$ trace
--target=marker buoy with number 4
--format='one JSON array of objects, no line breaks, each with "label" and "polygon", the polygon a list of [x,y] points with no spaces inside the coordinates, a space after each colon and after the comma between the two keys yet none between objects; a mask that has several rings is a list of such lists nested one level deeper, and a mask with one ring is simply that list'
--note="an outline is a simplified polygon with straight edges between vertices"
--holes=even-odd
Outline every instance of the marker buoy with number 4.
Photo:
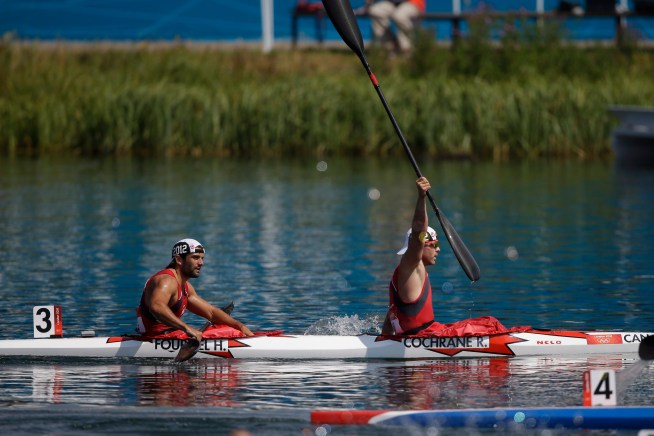
[{"label": "marker buoy with number 4", "polygon": [[54,305],[52,306],[35,306],[33,309],[33,318],[34,338],[58,338],[63,336],[63,327],[61,306]]},{"label": "marker buoy with number 4", "polygon": [[617,402],[616,375],[614,370],[610,369],[597,369],[595,370],[588,370],[584,372],[583,395],[583,402],[584,406],[615,406]]}]

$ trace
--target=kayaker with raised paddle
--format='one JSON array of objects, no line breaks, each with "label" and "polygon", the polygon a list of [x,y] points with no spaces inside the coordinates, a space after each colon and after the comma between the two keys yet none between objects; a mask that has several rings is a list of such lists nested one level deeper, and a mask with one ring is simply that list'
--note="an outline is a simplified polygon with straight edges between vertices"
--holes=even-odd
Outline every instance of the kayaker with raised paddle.
[{"label": "kayaker with raised paddle", "polygon": [[175,244],[172,250],[172,259],[166,268],[152,276],[146,283],[137,312],[137,331],[144,336],[157,337],[186,333],[190,338],[198,341],[202,340],[202,331],[192,327],[184,322],[181,318],[187,308],[191,312],[204,318],[214,325],[224,325],[239,331],[245,336],[253,336],[249,328],[226,313],[222,309],[215,307],[200,297],[189,280],[199,277],[201,269],[204,263],[205,249],[199,242],[193,239],[182,239]]},{"label": "kayaker with raised paddle", "polygon": [[445,337],[480,336],[510,332],[528,331],[529,326],[505,327],[493,316],[484,316],[443,324],[435,320],[432,302],[432,288],[426,268],[436,264],[440,250],[439,243],[436,231],[428,225],[426,203],[431,185],[425,177],[420,176],[416,182],[418,196],[411,227],[406,233],[404,245],[396,254],[403,256],[394,271],[389,286],[389,306],[382,330],[382,335],[397,336]]},{"label": "kayaker with raised paddle", "polygon": [[389,309],[381,333],[387,335],[414,334],[430,326],[434,321],[434,314],[432,304],[432,289],[425,266],[434,265],[440,249],[436,231],[428,225],[426,202],[427,193],[431,186],[426,177],[419,177],[416,182],[418,196],[411,227],[406,234],[404,246],[397,254],[403,256],[394,272],[389,286],[390,300]]}]

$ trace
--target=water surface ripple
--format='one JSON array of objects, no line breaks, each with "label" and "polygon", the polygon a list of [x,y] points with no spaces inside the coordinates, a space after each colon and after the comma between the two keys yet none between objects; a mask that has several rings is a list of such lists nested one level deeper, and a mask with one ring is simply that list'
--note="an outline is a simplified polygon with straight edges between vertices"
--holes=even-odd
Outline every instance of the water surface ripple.
[{"label": "water surface ripple", "polygon": [[[32,337],[32,306],[55,304],[62,305],[66,337],[90,329],[103,336],[133,332],[135,307],[146,279],[167,264],[173,242],[184,237],[194,237],[207,246],[206,264],[195,286],[206,299],[220,305],[235,300],[235,315],[254,329],[281,329],[288,333],[356,334],[378,329],[386,307],[388,282],[415,202],[415,178],[407,162],[364,160],[291,161],[153,160],[123,159],[53,159],[0,161],[0,225],[3,241],[0,245],[1,339]],[[228,430],[243,427],[256,434],[302,433],[325,434],[339,429],[313,428],[308,422],[308,410],[319,408],[385,409],[556,406],[581,405],[581,374],[587,368],[608,367],[621,371],[634,364],[633,357],[486,359],[410,362],[378,361],[244,361],[190,362],[180,367],[164,361],[0,358],[0,416],[3,433],[133,433]],[[541,162],[498,164],[461,162],[423,162],[420,169],[431,179],[434,197],[467,244],[481,268],[482,280],[471,286],[446,243],[431,274],[436,318],[442,322],[492,314],[508,326],[609,330],[654,331],[654,251],[654,171],[617,168],[609,163]],[[622,394],[622,405],[652,405],[654,373],[649,367]],[[351,429],[343,431],[361,434],[372,430]],[[187,321],[200,325],[191,314]]]}]

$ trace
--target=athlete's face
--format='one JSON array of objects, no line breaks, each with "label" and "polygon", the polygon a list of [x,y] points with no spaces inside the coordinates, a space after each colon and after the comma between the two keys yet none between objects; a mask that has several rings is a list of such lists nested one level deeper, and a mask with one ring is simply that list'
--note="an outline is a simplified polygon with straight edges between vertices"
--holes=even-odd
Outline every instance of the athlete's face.
[{"label": "athlete's face", "polygon": [[200,276],[200,271],[204,263],[204,253],[194,253],[186,256],[182,261],[182,273],[188,277],[192,278],[196,278]]},{"label": "athlete's face", "polygon": [[438,256],[440,250],[439,245],[439,240],[430,240],[425,243],[423,250],[423,261],[428,265],[434,265]]}]

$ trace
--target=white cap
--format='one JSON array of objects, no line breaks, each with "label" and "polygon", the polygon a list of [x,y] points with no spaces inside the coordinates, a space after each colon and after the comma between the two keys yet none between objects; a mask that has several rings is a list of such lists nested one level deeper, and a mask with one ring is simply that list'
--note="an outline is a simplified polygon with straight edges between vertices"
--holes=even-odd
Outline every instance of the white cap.
[{"label": "white cap", "polygon": [[172,259],[177,255],[187,255],[193,253],[205,253],[205,248],[196,240],[188,238],[179,241],[175,244],[172,250]]},{"label": "white cap", "polygon": [[[409,229],[406,234],[405,241],[403,247],[396,253],[399,255],[403,255],[406,251],[408,248],[409,239],[413,229]],[[428,227],[427,232],[426,231],[428,238],[429,236],[429,240],[437,240],[437,234],[435,230],[431,227]]]}]

